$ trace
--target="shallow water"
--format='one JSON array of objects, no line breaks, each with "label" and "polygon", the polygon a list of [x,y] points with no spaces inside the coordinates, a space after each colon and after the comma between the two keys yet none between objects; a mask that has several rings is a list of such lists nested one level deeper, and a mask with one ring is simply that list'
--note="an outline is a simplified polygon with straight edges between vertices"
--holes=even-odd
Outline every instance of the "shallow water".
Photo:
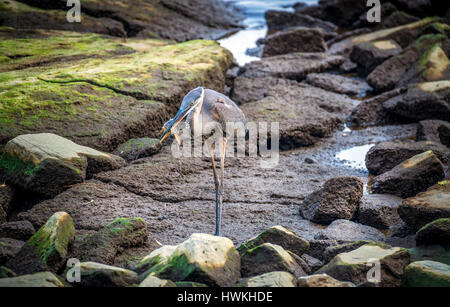
[{"label": "shallow water", "polygon": [[[222,0],[224,1],[233,3],[242,10],[245,16],[244,25],[245,23],[246,28],[226,38],[219,40],[219,43],[224,47],[231,51],[239,65],[244,65],[249,62],[260,59],[257,57],[246,55],[246,50],[250,48],[255,48],[257,40],[266,36],[267,30],[266,22],[263,14],[268,10],[283,10],[292,11],[292,5],[300,1],[298,0]],[[303,2],[309,5],[317,4],[318,0],[303,0]]]},{"label": "shallow water", "polygon": [[351,148],[343,150],[337,153],[335,157],[340,161],[344,162],[344,164],[356,169],[367,171],[365,163],[365,159],[367,152],[376,144],[367,144],[360,146],[355,146]]}]

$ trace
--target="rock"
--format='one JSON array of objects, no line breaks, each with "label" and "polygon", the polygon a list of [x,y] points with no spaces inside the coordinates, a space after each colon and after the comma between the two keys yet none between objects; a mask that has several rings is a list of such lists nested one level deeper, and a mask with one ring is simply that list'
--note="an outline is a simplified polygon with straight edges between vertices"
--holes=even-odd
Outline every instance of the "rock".
[{"label": "rock", "polygon": [[352,219],[355,213],[357,212],[363,192],[363,183],[358,177],[340,177],[338,178],[333,178],[325,182],[323,188],[308,195],[300,205],[300,211],[303,217],[314,222],[319,223],[328,224],[338,219]]},{"label": "rock", "polygon": [[342,27],[350,27],[355,21],[359,19],[359,16],[368,10],[366,4],[359,1],[345,0],[337,0],[333,1],[321,1],[322,9],[321,17],[325,20],[329,20],[333,22]]},{"label": "rock", "polygon": [[400,26],[401,26],[419,21],[419,18],[413,16],[401,11],[396,11],[391,14],[385,18],[382,17],[381,23],[377,26],[377,28],[382,29],[394,28]]},{"label": "rock", "polygon": [[151,275],[150,275],[144,279],[139,285],[139,287],[177,287],[177,285],[173,282],[169,280],[163,280],[158,278],[158,277]]},{"label": "rock", "polygon": [[65,187],[82,182],[86,177],[101,171],[105,171],[119,168],[125,165],[123,159],[106,153],[100,152],[91,148],[79,145],[67,139],[51,133],[42,133],[38,134],[29,134],[19,136],[8,142],[0,159],[0,169],[3,173],[5,181],[18,186],[24,189],[51,197],[61,193]]},{"label": "rock", "polygon": [[313,159],[309,158],[305,158],[304,162],[305,160],[305,163],[310,164],[314,164],[315,162]]},{"label": "rock", "polygon": [[118,218],[109,223],[103,228],[95,233],[86,237],[80,244],[76,250],[76,258],[84,262],[97,262],[112,265],[117,254],[119,254],[127,248],[141,246],[146,244],[148,240],[148,233],[146,224],[144,220],[140,218],[135,217],[133,218]]},{"label": "rock", "polygon": [[296,28],[290,29],[267,36],[265,41],[263,57],[267,57],[291,53],[298,52],[325,52],[327,49],[324,39],[323,33],[320,29],[298,27]]},{"label": "rock", "polygon": [[297,27],[318,28],[328,32],[336,31],[337,29],[336,25],[326,21],[310,16],[306,15],[301,12],[297,12],[293,13],[292,12],[282,11],[269,10],[265,12],[265,17],[267,24],[268,28],[268,32],[271,33],[293,27]]},{"label": "rock", "polygon": [[415,236],[415,231],[407,224],[401,219],[399,219],[397,223],[390,228],[391,234],[390,236],[393,237],[403,238],[413,235],[411,236]]},{"label": "rock", "polygon": [[55,212],[50,218],[26,243],[15,256],[6,263],[6,266],[18,274],[29,274],[41,271],[47,271],[56,272],[64,266],[67,258],[72,249],[75,238],[75,230],[73,221],[70,215],[64,212]]},{"label": "rock", "polygon": [[409,287],[450,287],[450,265],[438,262],[432,261],[418,261],[410,264],[405,269],[403,285]]},{"label": "rock", "polygon": [[430,25],[424,29],[423,34],[440,34],[444,35],[448,37],[450,36],[450,25],[445,23],[444,23],[437,22]]},{"label": "rock", "polygon": [[276,272],[271,272],[256,276],[245,279],[239,283],[239,286],[246,287],[296,287],[297,281],[295,277],[290,273],[282,271],[274,271]]},{"label": "rock", "polygon": [[321,268],[324,264],[324,262],[318,259],[307,254],[303,254],[301,257],[301,259],[303,259],[312,272],[314,272]]},{"label": "rock", "polygon": [[8,260],[15,256],[21,249],[25,243],[24,241],[17,240],[9,238],[0,238],[0,265],[1,265],[5,264]]},{"label": "rock", "polygon": [[193,282],[185,281],[180,281],[175,283],[177,287],[192,288],[197,288],[202,287],[200,288],[209,287],[206,284]]},{"label": "rock", "polygon": [[367,82],[377,91],[383,91],[390,90],[397,87],[415,83],[428,82],[450,79],[450,62],[446,54],[448,48],[444,46],[449,44],[447,36],[439,34],[429,34],[423,35],[407,48],[397,55],[385,61],[371,72],[367,78]]},{"label": "rock", "polygon": [[445,246],[439,245],[423,245],[414,247],[409,249],[412,256],[412,262],[416,261],[420,261],[427,260],[440,262],[448,264],[450,260],[450,245],[446,244]]},{"label": "rock", "polygon": [[4,237],[11,238],[18,240],[22,240],[24,241],[28,240],[31,236],[35,234],[35,230],[32,224],[28,221],[11,221],[13,222],[9,222],[1,224],[0,225],[0,237]]},{"label": "rock", "polygon": [[335,240],[345,242],[351,242],[361,240],[369,240],[379,242],[385,241],[385,236],[378,230],[372,227],[364,225],[359,224],[351,221],[345,220],[335,220],[325,229],[320,231],[315,235],[314,239],[319,240]]},{"label": "rock", "polygon": [[398,212],[403,221],[413,228],[414,231],[418,231],[420,228],[433,221],[440,218],[450,218],[450,183],[437,184],[429,188],[428,190],[417,195],[404,200],[398,210]]},{"label": "rock", "polygon": [[65,285],[58,276],[50,272],[40,272],[28,275],[24,275],[16,277],[6,278],[0,278],[0,287],[65,287]]},{"label": "rock", "polygon": [[354,46],[352,52],[350,56],[351,60],[359,65],[363,74],[367,75],[374,70],[377,66],[381,64],[387,59],[393,56],[399,55],[402,49],[395,41],[391,40],[381,40],[379,41],[363,42],[358,44]]},{"label": "rock", "polygon": [[305,276],[306,274],[300,266],[288,252],[278,245],[269,243],[264,243],[254,248],[246,251],[241,257],[241,272],[243,277],[249,277],[275,271],[285,271],[291,273],[297,278],[301,276]]},{"label": "rock", "polygon": [[302,258],[296,254],[288,250],[287,251],[288,253],[302,269],[302,270],[308,275],[312,273],[312,270],[306,261]]},{"label": "rock", "polygon": [[374,193],[385,194],[392,194],[404,198],[413,196],[420,192],[422,192],[437,182],[445,177],[444,165],[441,162],[432,151],[428,151],[412,157],[406,160],[389,171],[373,178],[371,188]]},{"label": "rock", "polygon": [[309,242],[301,238],[293,232],[281,226],[274,226],[259,234],[255,237],[249,240],[238,248],[239,254],[244,254],[250,250],[264,243],[270,243],[278,245],[287,250],[290,251],[299,256],[302,256],[309,248]]},{"label": "rock", "polygon": [[350,73],[355,72],[358,66],[357,64],[353,62],[349,59],[347,59],[340,65],[339,69],[344,73]]},{"label": "rock", "polygon": [[13,201],[13,197],[14,193],[11,187],[5,184],[0,184],[0,223],[5,222],[6,222],[6,220],[7,214],[11,212],[12,210]]},{"label": "rock", "polygon": [[323,256],[324,260],[325,263],[329,263],[333,258],[339,254],[349,252],[357,249],[362,246],[367,244],[374,245],[378,245],[384,247],[392,247],[385,244],[379,243],[368,240],[358,240],[360,241],[356,241],[348,243],[331,246],[327,247],[324,252]]},{"label": "rock", "polygon": [[450,156],[447,148],[438,143],[428,141],[416,142],[394,141],[386,141],[378,144],[372,147],[368,152],[365,159],[366,166],[370,173],[374,175],[385,173],[404,161],[414,156],[430,150],[437,156],[442,163],[448,164],[450,160]]},{"label": "rock", "polygon": [[3,266],[0,266],[0,279],[2,278],[15,277],[17,276],[13,271]]},{"label": "rock", "polygon": [[397,27],[379,30],[377,31],[359,35],[349,37],[343,40],[337,42],[329,46],[328,54],[349,54],[352,50],[354,46],[360,43],[384,40],[392,40],[394,41],[403,48],[405,48],[413,42],[422,32],[425,27],[439,20],[437,17],[429,17],[416,22]]},{"label": "rock", "polygon": [[144,277],[155,271],[167,265],[168,261],[170,257],[174,252],[177,246],[165,245],[153,251],[148,255],[141,259],[133,269],[139,273],[144,273]]},{"label": "rock", "polygon": [[260,100],[270,95],[273,95],[274,92],[286,88],[296,87],[298,84],[296,81],[273,77],[253,78],[241,77],[237,77],[234,82],[233,91],[231,97],[233,101],[240,105],[243,104]]},{"label": "rock", "polygon": [[365,96],[366,92],[371,91],[371,87],[363,80],[352,78],[344,77],[339,75],[327,73],[315,73],[307,75],[306,82],[314,86],[322,88],[326,90],[341,94],[346,94],[352,96],[357,96],[361,97]]},{"label": "rock", "polygon": [[327,248],[331,246],[335,246],[341,243],[336,240],[329,240],[325,239],[323,240],[317,239],[313,239],[315,240],[310,240],[310,248],[307,254],[318,259],[321,261],[324,261],[324,253]]},{"label": "rock", "polygon": [[322,53],[292,53],[289,54],[263,58],[262,60],[250,62],[243,67],[241,77],[253,78],[270,77],[293,79],[299,81],[305,78],[309,73],[320,72],[336,67],[343,63],[344,58],[340,56],[329,55]]},{"label": "rock", "polygon": [[131,139],[126,142],[118,147],[113,153],[123,158],[128,162],[141,158],[148,157],[160,151],[162,147],[158,139],[150,138],[139,138],[137,139]]},{"label": "rock", "polygon": [[0,224],[3,223],[5,223],[7,220],[7,215],[2,206],[0,206]]},{"label": "rock", "polygon": [[298,280],[298,287],[355,287],[354,283],[349,282],[345,282],[339,281],[326,274],[315,274],[310,276],[300,277]]},{"label": "rock", "polygon": [[390,99],[384,102],[383,106],[388,112],[397,116],[406,118],[410,120],[439,119],[446,121],[450,121],[450,103],[448,102],[450,98],[450,81],[439,81],[435,82],[427,82],[409,86],[406,93]]},{"label": "rock", "polygon": [[[357,249],[350,252],[337,255],[329,264],[320,269],[317,273],[324,273],[342,281],[349,281],[357,285],[369,282],[374,278],[379,278],[377,283],[375,280],[376,285],[380,287],[393,287],[401,285],[401,278],[404,272],[405,267],[410,263],[410,253],[406,249],[395,247],[391,248],[368,244],[362,246]],[[370,271],[372,267],[377,267],[377,262],[380,273],[377,277],[377,274],[372,275]]]},{"label": "rock", "polygon": [[235,284],[240,277],[240,269],[239,254],[235,248],[231,240],[227,238],[198,233],[191,235],[189,239],[177,246],[167,261],[167,265],[157,272],[157,277],[174,281],[190,281],[202,283],[212,286],[231,286]]},{"label": "rock", "polygon": [[388,229],[392,226],[396,224],[400,218],[397,212],[397,208],[401,205],[402,199],[398,197],[392,195],[382,194],[369,194],[363,196],[359,207],[358,216],[358,221],[362,224],[374,227],[378,229]]},{"label": "rock", "polygon": [[442,15],[447,7],[446,3],[431,1],[433,0],[422,0],[418,1],[402,0],[395,0],[391,2],[393,2],[399,9],[414,15],[419,16]]},{"label": "rock", "polygon": [[443,219],[438,219],[432,222],[427,224],[420,229],[418,231],[416,235],[416,244],[419,245],[446,244],[450,242],[450,218],[441,218]]},{"label": "rock", "polygon": [[447,122],[439,120],[423,120],[418,123],[418,124],[416,136],[416,141],[431,141],[439,143],[440,142],[438,129],[441,125],[445,125]]},{"label": "rock", "polygon": [[448,147],[450,147],[450,124],[447,124],[439,126],[438,130],[439,134],[439,138],[442,144],[443,144]]},{"label": "rock", "polygon": [[[125,287],[135,285],[139,283],[138,275],[135,272],[121,268],[103,264],[92,262],[79,262],[80,276],[80,282],[73,282],[72,285],[74,286],[87,287]],[[67,276],[67,273],[64,275]]]}]

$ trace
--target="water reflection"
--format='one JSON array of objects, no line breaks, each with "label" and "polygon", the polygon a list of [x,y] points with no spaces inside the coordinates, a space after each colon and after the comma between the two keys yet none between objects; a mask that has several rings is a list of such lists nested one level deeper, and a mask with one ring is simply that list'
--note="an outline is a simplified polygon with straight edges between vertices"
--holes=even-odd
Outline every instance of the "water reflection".
[{"label": "water reflection", "polygon": [[335,157],[339,160],[344,162],[344,164],[356,169],[367,171],[367,169],[365,163],[365,159],[367,152],[376,144],[366,144],[368,145],[356,146],[349,149],[343,150],[336,154]]}]

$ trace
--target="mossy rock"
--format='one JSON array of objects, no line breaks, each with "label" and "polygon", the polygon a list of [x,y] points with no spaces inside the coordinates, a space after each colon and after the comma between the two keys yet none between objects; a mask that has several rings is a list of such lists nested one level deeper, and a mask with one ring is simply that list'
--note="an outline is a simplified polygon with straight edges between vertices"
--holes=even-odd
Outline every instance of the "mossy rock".
[{"label": "mossy rock", "polygon": [[65,287],[67,286],[62,279],[58,276],[51,272],[37,272],[39,273],[17,276],[18,277],[2,278],[0,280],[0,287],[60,287]]},{"label": "mossy rock", "polygon": [[173,282],[169,280],[166,280],[160,279],[157,277],[153,275],[148,275],[139,285],[139,287],[177,287],[177,285]]},{"label": "mossy rock", "polygon": [[403,279],[403,285],[407,287],[450,287],[450,266],[439,262],[431,261],[418,261],[410,264],[406,267],[405,272]]},{"label": "mossy rock", "polygon": [[246,287],[297,287],[297,280],[291,273],[280,271],[274,271],[276,272],[271,272],[256,276],[244,279],[237,286]]},{"label": "mossy rock", "polygon": [[139,273],[141,273],[140,278],[142,280],[150,274],[157,271],[167,264],[169,258],[173,253],[178,246],[166,245],[161,247],[151,252],[151,253],[140,260],[133,269]]},{"label": "mossy rock", "polygon": [[418,231],[416,235],[416,245],[446,244],[450,242],[450,218],[441,218],[427,224],[420,229]]},{"label": "mossy rock", "polygon": [[0,266],[0,278],[4,278],[15,277],[17,276],[13,271],[8,268],[4,266]]},{"label": "mossy rock", "polygon": [[161,150],[162,146],[158,138],[139,138],[135,139],[131,139],[126,142],[118,147],[113,153],[120,156],[129,162],[135,160],[142,158],[148,157],[155,154]]}]

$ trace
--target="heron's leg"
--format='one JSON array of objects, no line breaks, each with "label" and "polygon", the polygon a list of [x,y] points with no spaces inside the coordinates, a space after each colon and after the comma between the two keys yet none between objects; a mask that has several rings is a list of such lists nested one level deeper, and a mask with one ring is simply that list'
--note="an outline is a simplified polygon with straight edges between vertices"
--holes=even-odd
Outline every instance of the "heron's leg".
[{"label": "heron's leg", "polygon": [[220,211],[219,198],[219,180],[216,167],[214,156],[214,152],[211,145],[210,150],[211,158],[213,170],[216,196],[216,230],[215,235],[218,236],[220,235],[220,216],[219,209]]},{"label": "heron's leg", "polygon": [[218,234],[216,235],[220,235],[221,220],[222,218],[223,192],[224,172],[224,167],[225,155],[226,151],[227,139],[223,137],[222,142],[220,149],[221,157],[221,171],[219,183],[219,198],[218,219],[218,230]]}]

